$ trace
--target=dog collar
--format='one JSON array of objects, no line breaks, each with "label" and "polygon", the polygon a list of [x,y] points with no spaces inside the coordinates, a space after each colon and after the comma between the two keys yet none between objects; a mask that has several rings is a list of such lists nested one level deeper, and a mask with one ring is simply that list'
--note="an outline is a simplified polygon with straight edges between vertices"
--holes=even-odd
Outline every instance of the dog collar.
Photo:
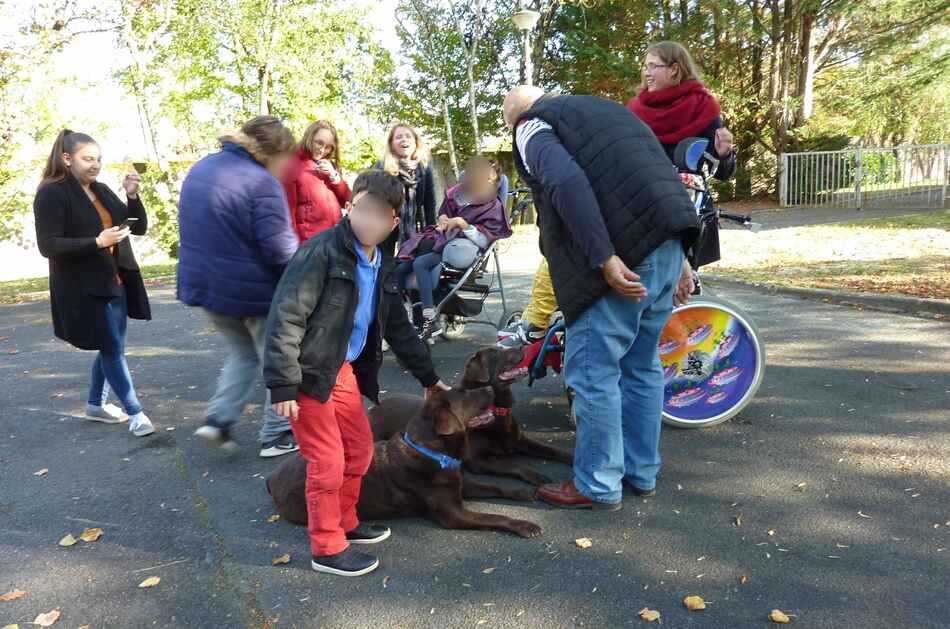
[{"label": "dog collar", "polygon": [[500,407],[492,405],[488,410],[498,417],[505,417],[510,415],[512,409],[509,407]]},{"label": "dog collar", "polygon": [[407,433],[403,433],[403,439],[406,444],[424,456],[439,463],[441,469],[459,469],[461,466],[461,461],[442,453],[436,452],[414,442]]}]

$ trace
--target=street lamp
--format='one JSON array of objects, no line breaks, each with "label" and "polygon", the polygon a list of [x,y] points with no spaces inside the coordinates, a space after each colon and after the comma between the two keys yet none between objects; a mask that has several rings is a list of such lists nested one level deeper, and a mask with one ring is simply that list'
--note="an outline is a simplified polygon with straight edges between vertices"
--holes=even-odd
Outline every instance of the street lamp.
[{"label": "street lamp", "polygon": [[532,78],[533,72],[530,49],[530,33],[536,25],[540,17],[540,13],[536,11],[526,9],[522,9],[513,14],[512,18],[517,28],[523,32],[523,44],[525,75],[525,81],[528,86],[533,84]]}]

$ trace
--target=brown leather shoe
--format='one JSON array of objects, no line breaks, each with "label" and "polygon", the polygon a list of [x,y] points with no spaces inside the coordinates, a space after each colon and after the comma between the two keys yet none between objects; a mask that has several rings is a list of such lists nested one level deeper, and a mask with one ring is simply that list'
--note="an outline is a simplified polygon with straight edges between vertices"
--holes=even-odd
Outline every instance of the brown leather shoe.
[{"label": "brown leather shoe", "polygon": [[612,503],[605,503],[592,501],[577,490],[573,480],[560,483],[553,483],[545,484],[539,487],[537,493],[538,498],[557,507],[578,509],[587,508],[596,510],[617,511],[622,509],[622,502]]}]

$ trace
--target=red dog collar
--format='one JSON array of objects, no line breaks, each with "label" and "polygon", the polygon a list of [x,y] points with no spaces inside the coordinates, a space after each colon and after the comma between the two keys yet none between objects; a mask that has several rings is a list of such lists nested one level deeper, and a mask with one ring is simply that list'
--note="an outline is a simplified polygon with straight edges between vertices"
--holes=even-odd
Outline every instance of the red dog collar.
[{"label": "red dog collar", "polygon": [[500,417],[504,417],[510,415],[511,411],[511,407],[500,407],[492,405],[488,410],[492,412],[495,416]]}]

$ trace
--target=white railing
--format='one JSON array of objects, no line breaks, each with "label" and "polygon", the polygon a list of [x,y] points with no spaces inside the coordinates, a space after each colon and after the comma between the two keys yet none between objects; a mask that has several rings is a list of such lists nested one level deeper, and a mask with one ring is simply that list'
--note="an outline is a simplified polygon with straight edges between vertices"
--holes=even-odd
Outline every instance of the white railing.
[{"label": "white railing", "polygon": [[908,145],[886,148],[853,148],[837,151],[821,151],[781,154],[779,181],[780,204],[784,207],[838,207],[859,208],[902,207],[943,207],[946,202],[950,180],[950,144]]}]

